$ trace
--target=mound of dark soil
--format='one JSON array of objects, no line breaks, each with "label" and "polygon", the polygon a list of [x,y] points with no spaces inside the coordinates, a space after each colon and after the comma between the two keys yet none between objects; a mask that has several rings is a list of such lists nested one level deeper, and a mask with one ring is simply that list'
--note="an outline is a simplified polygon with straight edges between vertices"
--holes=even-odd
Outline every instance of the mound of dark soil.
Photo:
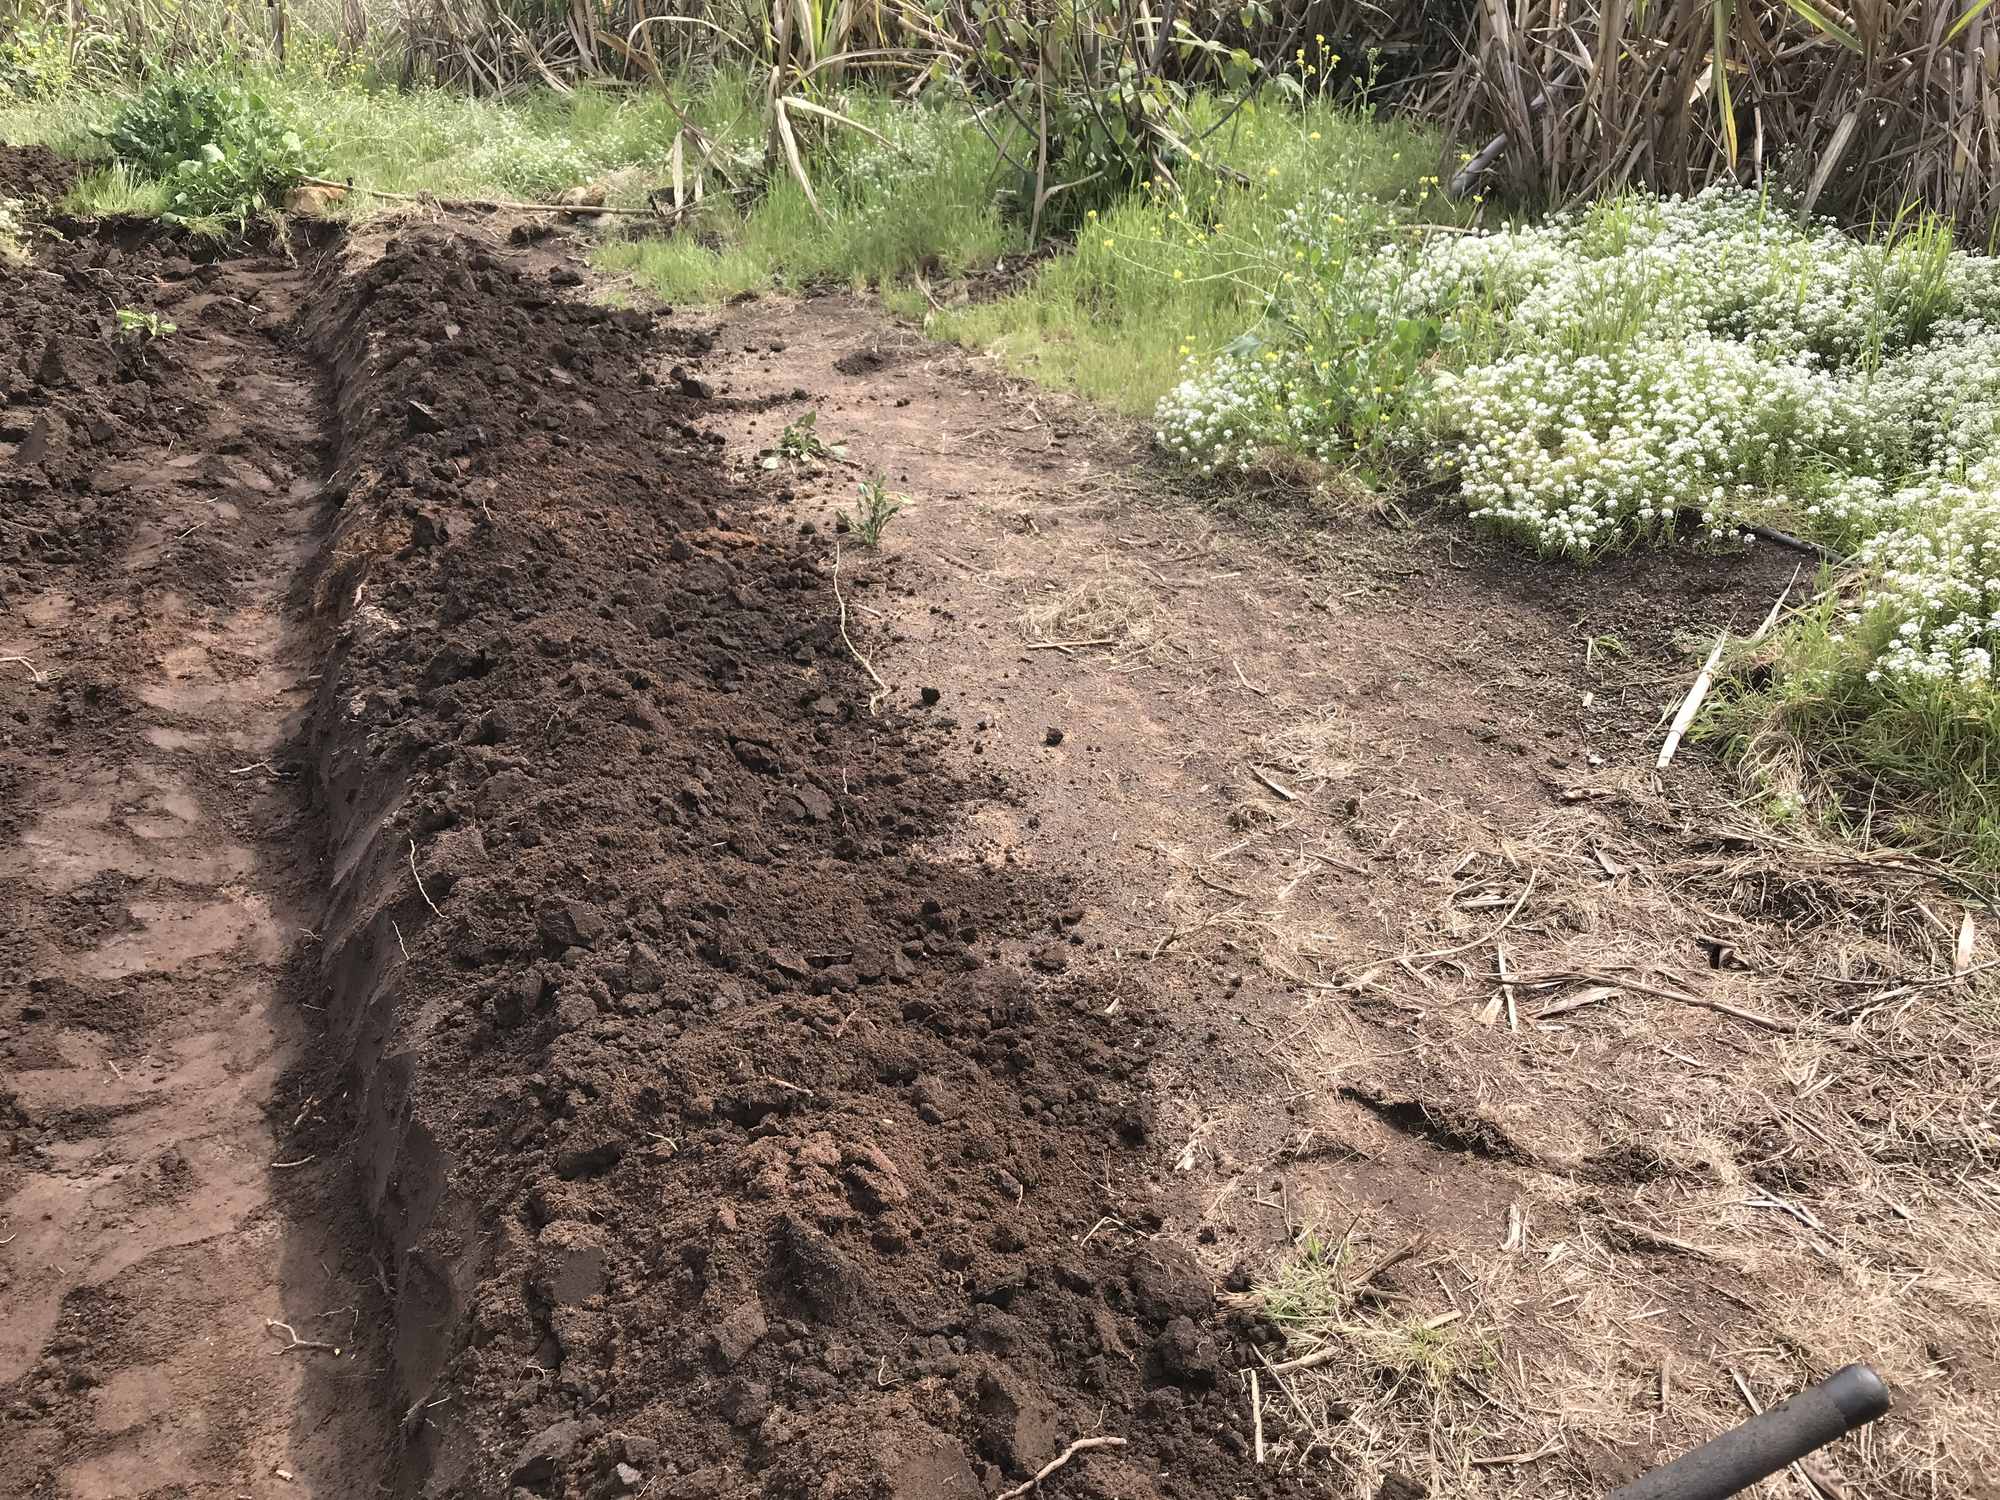
[{"label": "mound of dark soil", "polygon": [[827,555],[731,527],[733,496],[689,381],[657,385],[650,362],[669,334],[654,317],[570,301],[547,257],[426,230],[395,241],[321,317],[317,337],[340,373],[342,509],[320,588],[341,629],[314,730],[332,831],[336,906],[325,928],[329,1013],[397,1310],[396,1409],[407,1413],[411,1482],[436,1495],[919,1497],[992,1494],[1027,1477],[1079,1435],[1119,1434],[1131,1445],[1081,1456],[1043,1488],[1053,1496],[1249,1495],[1263,1491],[1233,1370],[1243,1363],[1199,1269],[1151,1231],[1143,1143],[1149,1015],[1065,977],[1077,916],[1056,884],[926,854],[966,799],[996,791],[952,782],[906,724],[865,714],[866,690],[841,645]]},{"label": "mound of dark soil", "polygon": [[76,165],[43,146],[23,146],[0,143],[0,199],[37,200],[52,204],[66,194],[78,175]]},{"label": "mound of dark soil", "polygon": [[[242,339],[261,349],[282,349],[293,310],[265,280],[247,289],[231,279],[236,271],[283,269],[308,243],[218,264],[214,246],[198,246],[155,226],[132,226],[121,238],[42,243],[32,265],[0,264],[0,325],[10,336],[0,348],[0,608],[24,589],[51,584],[61,570],[95,578],[114,565],[122,546],[153,510],[138,493],[160,478],[149,463],[133,463],[133,452],[158,445],[186,449],[175,461],[175,481],[221,493],[233,483],[231,458],[246,438],[204,452],[201,440],[218,408],[235,399],[256,406],[255,368],[210,371],[200,368],[203,349],[216,340]],[[156,320],[151,329],[121,328],[120,309]]]},{"label": "mound of dark soil", "polygon": [[148,345],[117,335],[116,308],[154,306],[156,280],[174,274],[170,258],[97,244],[20,268],[0,261],[0,324],[10,335],[0,357],[0,572],[0,603],[17,588],[40,579],[48,566],[74,564],[109,556],[133,519],[109,472],[93,484],[94,471],[123,451],[170,431],[190,393],[186,360],[170,338]]}]

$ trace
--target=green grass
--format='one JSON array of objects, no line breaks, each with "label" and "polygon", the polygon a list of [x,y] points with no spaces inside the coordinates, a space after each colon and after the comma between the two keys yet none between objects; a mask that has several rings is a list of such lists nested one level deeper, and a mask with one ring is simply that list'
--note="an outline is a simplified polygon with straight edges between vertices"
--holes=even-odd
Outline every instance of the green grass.
[{"label": "green grass", "polygon": [[105,91],[79,89],[56,95],[25,97],[0,91],[0,139],[15,145],[44,145],[66,156],[86,158],[102,156],[104,149],[97,133],[109,124],[121,97]]},{"label": "green grass", "polygon": [[[611,204],[633,204],[669,184],[673,140],[686,122],[714,143],[702,207],[672,236],[637,228],[606,240],[597,261],[667,301],[717,303],[746,290],[834,285],[879,288],[895,309],[929,319],[934,335],[997,352],[1015,371],[1137,413],[1149,410],[1191,357],[1214,353],[1258,322],[1280,275],[1278,224],[1285,207],[1318,184],[1338,181],[1366,201],[1419,197],[1439,153],[1434,136],[1316,101],[1305,108],[1251,105],[1233,114],[1172,191],[1153,184],[1077,216],[1076,251],[1043,261],[1007,296],[936,311],[920,286],[1020,263],[1028,249],[1012,170],[955,106],[910,106],[870,91],[849,91],[838,107],[889,142],[823,123],[806,152],[820,213],[790,175],[764,173],[760,105],[748,81],[727,73],[664,91],[582,87],[571,93],[532,92],[499,102],[445,90],[372,87],[364,73],[336,69],[255,75],[254,88],[314,146],[325,176],[393,193],[548,200],[579,184],[607,182]],[[31,101],[0,97],[0,136],[89,159],[104,156],[101,134],[122,101],[117,94],[77,87]],[[162,190],[107,162],[83,178],[65,206],[79,215],[160,213]],[[334,210],[348,219],[380,214],[394,202],[357,192]],[[1192,112],[1199,128],[1215,122],[1221,105],[1198,98]],[[684,184],[691,195],[699,154],[684,144]]]},{"label": "green grass", "polygon": [[[1389,204],[1423,200],[1439,153],[1437,139],[1419,129],[1327,105],[1240,109],[1173,188],[1149,183],[1080,217],[1073,251],[1048,258],[1005,297],[939,309],[917,280],[944,282],[965,272],[999,269],[1028,251],[1019,214],[1009,214],[1011,176],[983,135],[948,110],[914,110],[863,94],[845,101],[852,116],[892,136],[899,153],[844,135],[829,141],[808,167],[826,214],[816,217],[796,182],[780,178],[742,214],[720,204],[697,219],[691,234],[614,242],[599,254],[605,268],[629,274],[668,301],[717,301],[749,289],[833,283],[877,287],[896,311],[926,320],[933,335],[997,353],[1016,372],[1141,414],[1175,382],[1188,358],[1217,352],[1259,322],[1286,267],[1279,228],[1285,209],[1319,185],[1334,181],[1384,213],[1353,225],[1357,238],[1387,229]],[[1198,99],[1194,119],[1206,126],[1221,106]]]},{"label": "green grass", "polygon": [[[276,116],[308,140],[325,176],[393,193],[428,193],[446,199],[510,197],[545,201],[568,188],[608,180],[612,202],[637,202],[649,185],[667,180],[670,151],[683,116],[727,142],[740,159],[747,151],[742,130],[748,107],[741,82],[722,77],[695,91],[661,92],[583,87],[565,95],[543,90],[500,101],[441,89],[371,88],[361,81],[295,73],[248,75],[248,81]],[[86,161],[106,157],[102,134],[127,96],[115,90],[79,88],[48,97],[0,97],[0,138],[19,144],[41,144]],[[80,181],[66,207],[81,214],[149,211],[146,187],[106,164]],[[356,193],[340,209],[349,217],[385,212],[392,201]]]},{"label": "green grass", "polygon": [[1308,1228],[1302,1232],[1272,1276],[1254,1286],[1253,1293],[1261,1312],[1294,1340],[1316,1344],[1343,1319],[1352,1301],[1350,1254],[1345,1239],[1335,1240],[1316,1228]]},{"label": "green grass", "polygon": [[1862,842],[1957,857],[1978,868],[2000,871],[2000,695],[1964,691],[1955,685],[1871,681],[1856,669],[1840,616],[1846,604],[1836,587],[1791,622],[1769,651],[1753,654],[1697,720],[1697,737],[1716,743],[1762,793],[1766,816],[1779,824],[1806,819],[1821,829]]},{"label": "green grass", "polygon": [[683,232],[666,238],[644,233],[609,243],[598,256],[604,268],[629,275],[668,301],[719,301],[744,290],[822,284],[890,287],[920,275],[948,278],[991,265],[1024,249],[1024,231],[1006,217],[993,148],[955,110],[897,104],[879,95],[856,92],[839,101],[844,112],[888,142],[829,125],[808,153],[807,170],[821,211],[816,213],[800,184],[788,174],[769,179],[755,196],[712,196]]},{"label": "green grass", "polygon": [[[1234,115],[1201,165],[1188,171],[1176,190],[1145,189],[1095,214],[1079,231],[1075,253],[1055,258],[1016,295],[938,314],[930,326],[940,336],[996,352],[1019,374],[1081,392],[1132,414],[1146,414],[1178,379],[1187,360],[1216,354],[1263,321],[1274,291],[1292,271],[1279,226],[1287,209],[1318,187],[1336,184],[1351,192],[1362,209],[1351,229],[1358,239],[1387,230],[1390,203],[1422,199],[1440,153],[1436,137],[1413,127],[1322,104],[1304,109],[1248,107]],[[1216,168],[1230,168],[1249,179],[1241,184]],[[1210,100],[1197,107],[1197,116],[1216,107]]]}]

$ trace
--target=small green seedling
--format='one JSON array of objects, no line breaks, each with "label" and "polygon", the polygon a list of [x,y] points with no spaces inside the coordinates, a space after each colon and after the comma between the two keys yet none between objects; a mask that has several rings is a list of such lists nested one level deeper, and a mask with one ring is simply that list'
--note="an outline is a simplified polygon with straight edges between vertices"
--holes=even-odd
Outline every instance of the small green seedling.
[{"label": "small green seedling", "polygon": [[177,324],[162,319],[157,313],[122,306],[114,312],[118,331],[143,345],[177,332]]},{"label": "small green seedling", "polygon": [[1618,660],[1628,659],[1632,654],[1629,646],[1616,635],[1606,635],[1590,637],[1586,644],[1585,667],[1592,667],[1599,655]]},{"label": "small green seedling", "polygon": [[908,495],[887,491],[883,478],[879,475],[858,486],[859,502],[853,513],[839,512],[839,521],[864,545],[872,548],[879,546],[882,535],[889,523],[908,503]]},{"label": "small green seedling", "polygon": [[816,462],[824,459],[845,457],[845,444],[828,444],[817,433],[817,410],[813,409],[786,427],[775,448],[766,451],[762,459],[762,468],[774,471],[787,462],[803,464]]}]

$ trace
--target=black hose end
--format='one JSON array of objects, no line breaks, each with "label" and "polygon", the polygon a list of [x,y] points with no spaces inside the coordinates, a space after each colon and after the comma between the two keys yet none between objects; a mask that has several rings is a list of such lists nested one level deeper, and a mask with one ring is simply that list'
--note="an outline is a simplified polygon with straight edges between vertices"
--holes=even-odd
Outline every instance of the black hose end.
[{"label": "black hose end", "polygon": [[1873,1421],[1887,1413],[1892,1405],[1888,1388],[1880,1376],[1870,1367],[1860,1364],[1851,1364],[1835,1372],[1822,1383],[1819,1389],[1841,1414],[1849,1431]]}]

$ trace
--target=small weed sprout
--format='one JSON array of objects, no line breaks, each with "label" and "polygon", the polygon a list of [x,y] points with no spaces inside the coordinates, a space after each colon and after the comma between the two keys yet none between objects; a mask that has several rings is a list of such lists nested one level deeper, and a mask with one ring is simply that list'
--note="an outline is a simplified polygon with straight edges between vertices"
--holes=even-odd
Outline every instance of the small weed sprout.
[{"label": "small weed sprout", "polygon": [[1455,1375],[1491,1369],[1495,1355],[1482,1340],[1464,1335],[1457,1326],[1434,1319],[1407,1317],[1392,1325],[1360,1331],[1362,1341],[1385,1370],[1421,1381],[1435,1390],[1444,1387]]},{"label": "small weed sprout", "polygon": [[761,465],[765,470],[776,470],[788,462],[799,464],[817,464],[825,460],[843,458],[846,452],[845,444],[829,444],[821,438],[817,430],[817,410],[813,409],[786,426],[776,446],[763,454]]},{"label": "small weed sprout", "polygon": [[1316,1340],[1339,1321],[1351,1298],[1346,1279],[1351,1270],[1347,1244],[1312,1228],[1305,1229],[1294,1243],[1292,1256],[1275,1278],[1259,1286],[1257,1293],[1263,1315],[1295,1339]]},{"label": "small weed sprout", "polygon": [[1632,653],[1630,647],[1617,635],[1592,636],[1586,643],[1585,656],[1585,667],[1594,667],[1599,656],[1609,659],[1622,660],[1629,659]]},{"label": "small weed sprout", "polygon": [[158,313],[121,306],[114,314],[119,333],[143,346],[177,331],[177,324],[161,318]]},{"label": "small weed sprout", "polygon": [[908,503],[908,496],[889,491],[882,476],[877,476],[858,485],[858,503],[853,513],[840,512],[838,519],[857,539],[861,544],[871,548],[878,547],[883,533],[891,521]]}]

